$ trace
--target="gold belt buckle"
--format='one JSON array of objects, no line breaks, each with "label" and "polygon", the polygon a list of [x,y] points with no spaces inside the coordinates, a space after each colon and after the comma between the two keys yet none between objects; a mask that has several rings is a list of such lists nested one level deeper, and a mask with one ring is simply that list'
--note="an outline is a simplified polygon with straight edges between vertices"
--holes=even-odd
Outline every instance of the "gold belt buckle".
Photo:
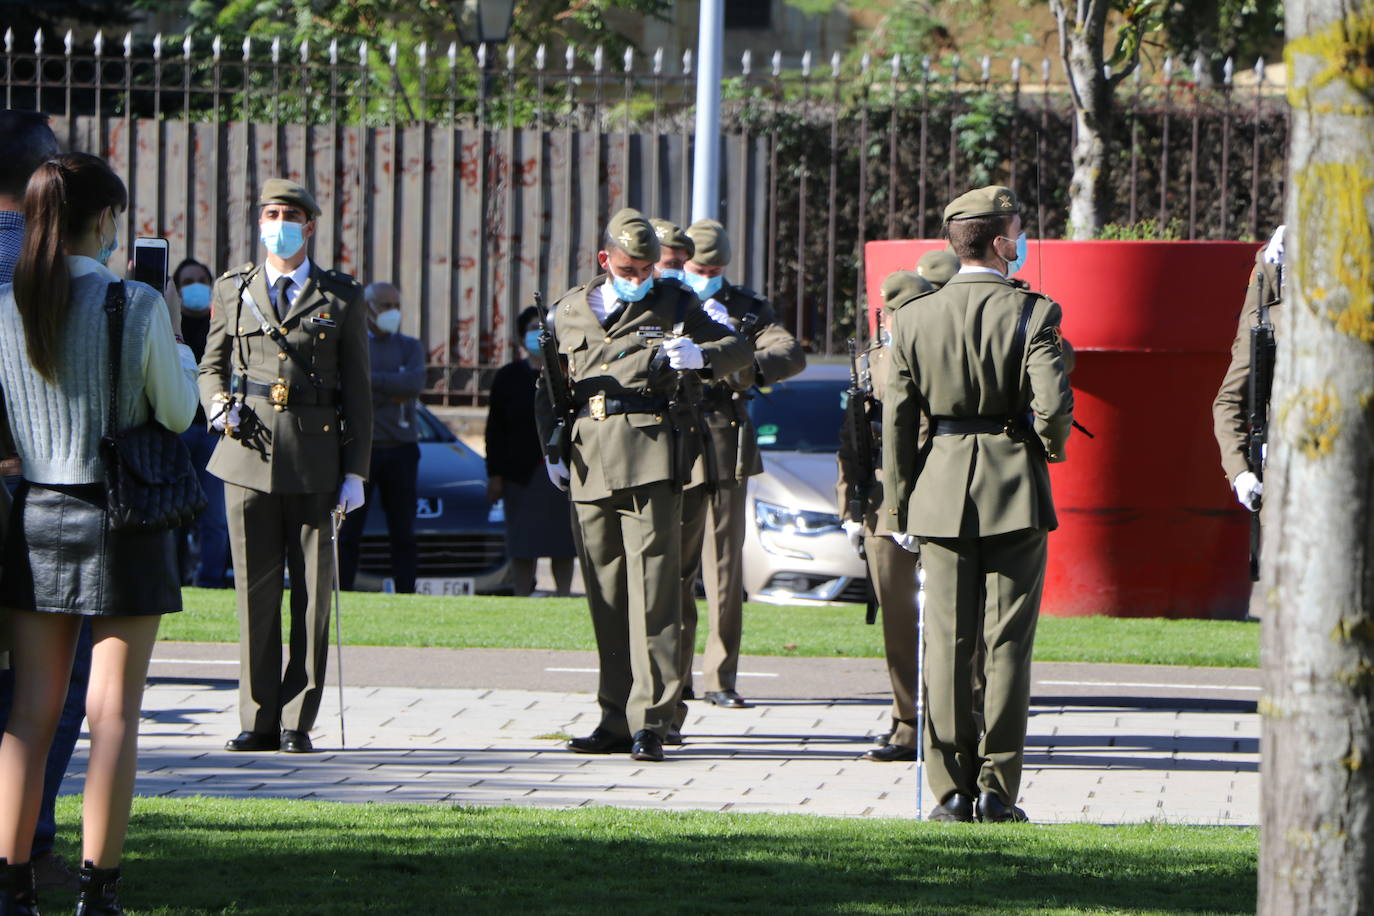
[{"label": "gold belt buckle", "polygon": [[272,405],[279,410],[288,405],[290,386],[282,380],[271,384],[269,392],[269,399]]},{"label": "gold belt buckle", "polygon": [[593,420],[600,421],[605,419],[607,415],[606,410],[606,397],[603,392],[590,397],[588,401],[588,407],[589,415]]}]

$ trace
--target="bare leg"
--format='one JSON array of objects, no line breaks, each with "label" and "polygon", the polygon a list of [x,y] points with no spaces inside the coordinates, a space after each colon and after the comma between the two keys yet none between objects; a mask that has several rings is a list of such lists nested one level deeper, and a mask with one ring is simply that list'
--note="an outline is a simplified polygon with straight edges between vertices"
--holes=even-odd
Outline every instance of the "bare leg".
[{"label": "bare leg", "polygon": [[566,558],[551,558],[550,563],[558,597],[566,597],[570,595],[574,569],[574,558],[568,557]]},{"label": "bare leg", "polygon": [[12,653],[14,672],[14,691],[12,708],[5,734],[0,742],[0,855],[14,865],[29,862],[42,795],[46,759],[67,692],[76,641],[81,620],[75,615],[11,610],[14,645],[21,648]]},{"label": "bare leg", "polygon": [[122,855],[136,773],[137,741],[142,697],[149,662],[161,617],[157,616],[95,618],[93,622],[94,647],[87,702],[90,753],[84,792],[83,819],[83,859],[92,861],[99,868],[117,868]]},{"label": "bare leg", "polygon": [[512,575],[514,583],[514,595],[520,597],[529,596],[533,590],[535,579],[535,570],[537,559],[533,558],[511,558]]}]

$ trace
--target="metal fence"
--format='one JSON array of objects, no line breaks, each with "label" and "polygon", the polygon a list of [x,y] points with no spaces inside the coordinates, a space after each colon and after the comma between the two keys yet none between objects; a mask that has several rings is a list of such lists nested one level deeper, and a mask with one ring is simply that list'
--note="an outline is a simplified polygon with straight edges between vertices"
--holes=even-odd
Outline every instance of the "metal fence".
[{"label": "metal fence", "polygon": [[[396,282],[409,305],[402,329],[426,342],[432,396],[446,403],[480,403],[493,370],[513,355],[513,319],[539,289],[550,298],[594,274],[600,227],[622,205],[684,223],[689,217],[694,89],[690,54],[668,65],[661,52],[644,61],[630,54],[610,67],[598,48],[585,56],[570,48],[555,62],[541,48],[526,57],[509,47],[502,58],[449,45],[444,51],[300,46],[244,42],[240,45],[153,42],[49,46],[41,35],[26,47],[6,33],[2,74],[5,106],[47,110],[68,147],[104,154],[130,185],[129,237],[155,234],[218,271],[258,256],[253,203],[260,181],[281,173],[307,182],[325,209],[312,252],[321,261],[360,278]],[[721,215],[736,245],[730,278],[767,294],[810,349],[828,354],[842,348],[862,297],[862,247],[867,240],[936,234],[944,202],[965,188],[991,182],[1011,184],[1030,207],[1029,230],[1045,238],[1064,234],[1074,126],[1068,95],[1045,60],[1033,75],[1019,60],[966,62],[895,57],[878,65],[835,58],[819,73],[807,54],[798,70],[784,70],[776,54],[760,69],[748,54],[723,88]],[[1190,239],[1260,237],[1281,219],[1288,109],[1264,83],[1262,66],[1250,87],[1204,86],[1197,70],[1181,73],[1168,61],[1159,79],[1130,81],[1118,98],[1110,179],[1116,198],[1106,218],[1125,236],[1163,235]]]}]

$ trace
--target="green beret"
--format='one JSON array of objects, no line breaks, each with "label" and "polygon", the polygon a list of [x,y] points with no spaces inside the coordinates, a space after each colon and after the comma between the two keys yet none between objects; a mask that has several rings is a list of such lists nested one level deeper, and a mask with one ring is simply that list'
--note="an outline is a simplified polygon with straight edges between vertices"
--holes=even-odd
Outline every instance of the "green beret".
[{"label": "green beret", "polygon": [[731,249],[729,239],[724,227],[720,222],[712,219],[704,219],[694,222],[685,232],[695,245],[695,251],[692,260],[701,266],[727,266],[731,259]]},{"label": "green beret", "polygon": [[888,275],[882,282],[881,291],[884,309],[893,310],[897,305],[914,296],[930,291],[933,287],[927,281],[916,273],[911,271],[900,270]]},{"label": "green beret", "polygon": [[1011,216],[1021,212],[1019,201],[1011,189],[1001,186],[988,186],[966,192],[947,205],[944,212],[944,221],[958,220],[992,216]]},{"label": "green beret", "polygon": [[309,191],[299,183],[285,178],[270,178],[263,184],[258,204],[259,208],[270,204],[289,205],[302,209],[313,219],[319,217],[322,211]]},{"label": "green beret", "polygon": [[933,287],[938,289],[942,286],[959,271],[961,263],[958,257],[948,250],[938,250],[928,252],[919,259],[915,271]]},{"label": "green beret", "polygon": [[611,241],[622,249],[633,259],[654,262],[660,259],[660,245],[658,237],[647,219],[638,211],[631,208],[624,208],[611,217],[606,230],[607,235]]},{"label": "green beret", "polygon": [[695,246],[692,240],[679,226],[664,219],[654,218],[649,221],[660,242],[661,246],[666,247],[686,250],[689,258],[695,253]]}]

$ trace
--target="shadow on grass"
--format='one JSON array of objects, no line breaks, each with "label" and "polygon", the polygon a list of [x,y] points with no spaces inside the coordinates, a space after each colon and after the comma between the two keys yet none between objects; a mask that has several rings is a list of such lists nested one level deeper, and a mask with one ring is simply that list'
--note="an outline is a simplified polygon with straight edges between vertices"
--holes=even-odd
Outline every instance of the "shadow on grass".
[{"label": "shadow on grass", "polygon": [[126,900],[131,916],[220,914],[290,916],[297,914],[611,913],[639,908],[654,912],[1005,913],[1135,912],[1154,913],[1243,913],[1254,909],[1256,832],[1221,828],[969,825],[597,809],[563,812],[536,810],[138,799],[128,847]]}]

